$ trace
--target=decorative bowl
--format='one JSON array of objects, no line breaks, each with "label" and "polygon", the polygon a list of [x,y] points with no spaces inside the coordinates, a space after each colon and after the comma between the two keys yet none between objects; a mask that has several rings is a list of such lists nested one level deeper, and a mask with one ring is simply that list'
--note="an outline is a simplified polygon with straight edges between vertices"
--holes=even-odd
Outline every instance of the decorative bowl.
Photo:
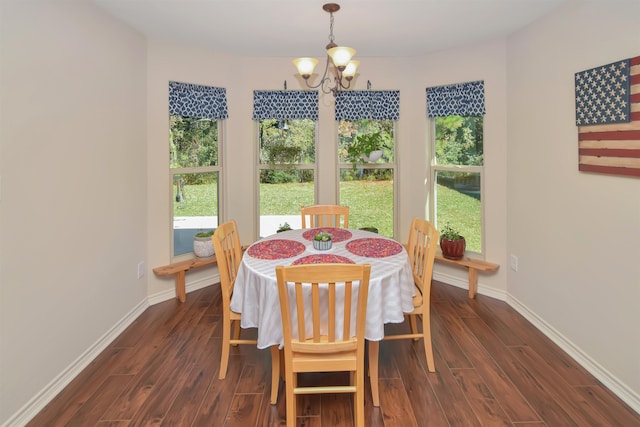
[{"label": "decorative bowl", "polygon": [[330,240],[324,241],[314,240],[313,243],[313,247],[317,250],[327,250],[331,249],[332,245],[332,241]]}]

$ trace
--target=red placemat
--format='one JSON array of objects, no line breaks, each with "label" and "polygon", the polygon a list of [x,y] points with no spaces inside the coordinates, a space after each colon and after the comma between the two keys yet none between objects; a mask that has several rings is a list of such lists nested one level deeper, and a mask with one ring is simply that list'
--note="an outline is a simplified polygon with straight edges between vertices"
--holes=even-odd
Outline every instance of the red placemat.
[{"label": "red placemat", "polygon": [[255,258],[271,260],[278,259],[289,258],[300,254],[305,251],[305,246],[303,243],[291,240],[281,239],[275,239],[271,240],[268,240],[254,244],[247,250],[247,254]]},{"label": "red placemat", "polygon": [[321,228],[316,228],[308,230],[303,233],[303,238],[310,241],[314,240],[314,236],[322,232],[326,232],[332,236],[332,241],[335,243],[347,240],[351,238],[352,234],[349,230],[338,228],[325,227]]},{"label": "red placemat", "polygon": [[298,259],[293,262],[292,265],[305,264],[337,263],[353,264],[356,263],[352,260],[343,256],[327,254],[320,254],[316,255],[309,255]]},{"label": "red placemat", "polygon": [[346,244],[346,249],[350,252],[356,255],[373,258],[381,258],[395,255],[401,253],[403,248],[401,244],[391,240],[379,238],[362,238],[351,241]]}]

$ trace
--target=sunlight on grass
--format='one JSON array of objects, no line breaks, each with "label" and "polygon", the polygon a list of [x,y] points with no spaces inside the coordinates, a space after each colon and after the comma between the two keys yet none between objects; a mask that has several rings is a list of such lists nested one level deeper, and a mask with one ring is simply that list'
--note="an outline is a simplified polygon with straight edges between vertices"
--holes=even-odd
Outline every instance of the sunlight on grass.
[{"label": "sunlight on grass", "polygon": [[[377,227],[381,235],[393,236],[393,181],[344,181],[340,183],[341,203],[350,207],[350,228]],[[440,209],[438,220],[439,226],[448,223],[459,230],[466,240],[468,250],[481,252],[481,208],[480,201],[473,197],[440,185],[437,190]],[[285,183],[281,184],[261,184],[261,215],[299,215],[301,206],[312,204],[314,199],[314,190],[313,183]],[[176,216],[202,216],[217,215],[217,193],[213,184],[206,185],[185,185],[184,190],[185,198],[183,202],[174,202],[174,212]],[[213,192],[213,201],[205,203],[200,202],[209,199]]]}]

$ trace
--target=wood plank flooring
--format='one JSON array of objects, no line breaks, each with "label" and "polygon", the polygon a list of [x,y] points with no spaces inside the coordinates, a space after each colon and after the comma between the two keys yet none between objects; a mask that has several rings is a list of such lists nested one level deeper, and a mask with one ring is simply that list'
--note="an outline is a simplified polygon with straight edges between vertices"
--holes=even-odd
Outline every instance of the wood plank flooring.
[{"label": "wood plank flooring", "polygon": [[[474,300],[468,300],[466,291],[434,281],[432,293],[432,328],[436,373],[427,373],[423,345],[406,340],[382,342],[380,346],[380,408],[372,407],[368,381],[365,407],[367,427],[456,426],[562,427],[573,426],[640,427],[640,416],[631,409],[505,303],[480,295]],[[221,309],[220,290],[217,284],[189,294],[186,303],[167,301],[149,308],[30,422],[28,426],[66,426],[129,427],[146,425],[177,426],[285,426],[284,386],[281,382],[278,404],[270,405],[270,352],[245,345],[232,348],[226,380],[218,380],[221,337]],[[297,425],[308,427],[330,426],[341,427],[352,426],[352,403],[349,395],[300,396]],[[327,375],[307,375],[301,381],[322,382]],[[387,326],[396,331],[407,328],[407,324]]]}]

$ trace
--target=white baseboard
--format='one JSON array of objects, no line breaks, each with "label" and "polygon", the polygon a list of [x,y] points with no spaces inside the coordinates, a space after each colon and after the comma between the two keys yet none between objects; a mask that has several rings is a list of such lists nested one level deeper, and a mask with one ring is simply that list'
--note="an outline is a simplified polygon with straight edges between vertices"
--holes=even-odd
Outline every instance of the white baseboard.
[{"label": "white baseboard", "polygon": [[[465,275],[464,279],[450,275],[437,272],[434,271],[433,275],[433,279],[456,287],[464,289],[468,291],[469,285],[468,279]],[[477,293],[483,295],[487,296],[503,301],[507,300],[507,294],[505,291],[499,290],[489,287],[483,285],[479,281]]]},{"label": "white baseboard", "polygon": [[[601,382],[610,390],[634,410],[640,414],[640,396],[596,362],[578,347],[515,298],[506,292],[487,287],[480,284],[478,286],[478,294],[489,296],[504,301],[511,307],[523,316],[571,357]],[[447,284],[468,290],[468,281],[457,277],[440,273],[434,272],[433,279]]]},{"label": "white baseboard", "polygon": [[57,395],[74,379],[115,339],[149,307],[148,299],[144,299],[109,330],[89,348],[48,384],[37,394],[2,425],[2,427],[20,427],[25,425],[32,419]]},{"label": "white baseboard", "polygon": [[[155,294],[142,301],[60,374],[0,427],[20,427],[25,425],[34,417],[111,343],[118,336],[151,305],[175,298],[175,289],[169,289]],[[640,413],[640,396],[598,364],[585,353],[525,306],[506,292],[487,287],[479,284],[478,293],[504,301],[518,312],[574,359],[635,411]],[[434,272],[434,279],[460,288],[468,290],[468,281],[452,276]],[[206,287],[219,282],[219,276],[215,275],[186,284],[187,293]]]},{"label": "white baseboard", "polygon": [[[186,294],[203,288],[219,282],[220,281],[219,274],[214,274],[216,275],[209,276],[190,282],[186,282]],[[175,287],[167,290],[154,294],[148,297],[148,301],[150,306],[169,300],[176,298]]]},{"label": "white baseboard", "polygon": [[524,317],[546,336],[601,382],[610,390],[634,410],[640,414],[640,395],[632,390],[624,383],[605,369],[577,346],[529,309],[518,300],[509,294],[506,302],[510,306]]},{"label": "white baseboard", "polygon": [[[57,395],[74,379],[116,338],[146,310],[149,306],[175,298],[175,289],[172,288],[147,297],[129,312],[95,343],[54,379],[50,383],[4,423],[0,427],[21,427],[25,425],[32,419]],[[192,292],[219,282],[219,276],[217,274],[186,284],[186,293]]]}]

